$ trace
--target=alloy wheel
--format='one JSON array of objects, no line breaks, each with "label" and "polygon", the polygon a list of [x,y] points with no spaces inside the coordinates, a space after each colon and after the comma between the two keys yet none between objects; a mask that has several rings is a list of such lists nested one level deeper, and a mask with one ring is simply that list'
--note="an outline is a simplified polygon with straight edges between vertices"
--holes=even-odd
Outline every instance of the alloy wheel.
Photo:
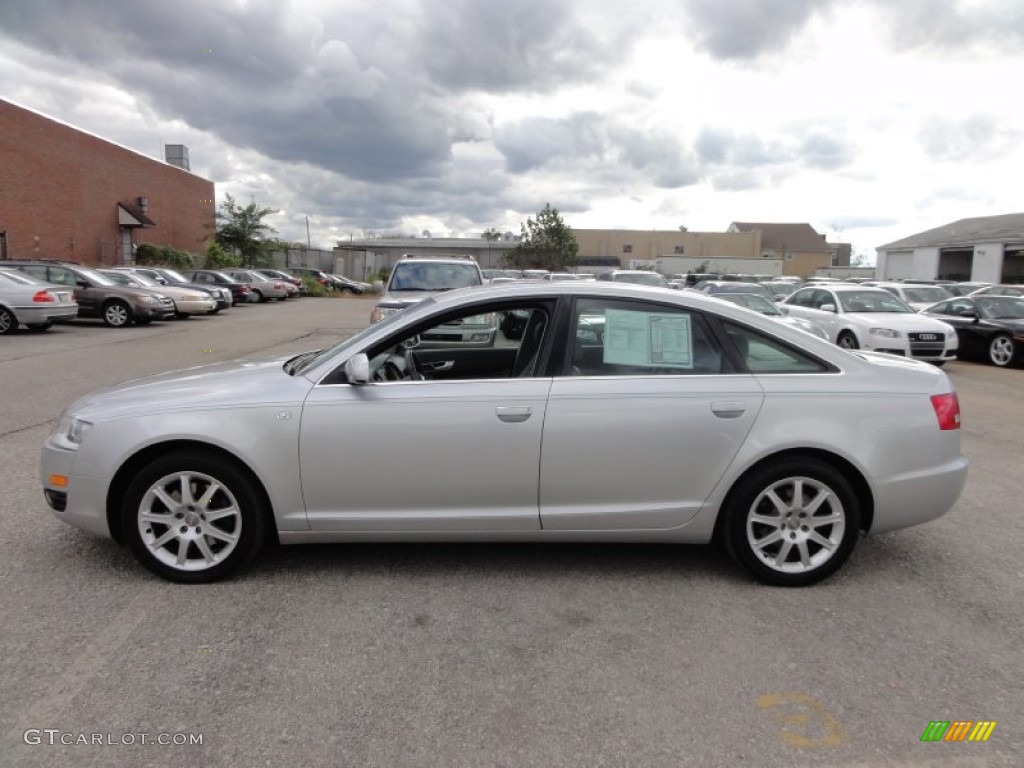
[{"label": "alloy wheel", "polygon": [[992,363],[998,366],[1003,367],[1009,365],[1014,356],[1014,343],[1012,339],[1005,335],[999,335],[992,340],[989,347],[989,356]]}]

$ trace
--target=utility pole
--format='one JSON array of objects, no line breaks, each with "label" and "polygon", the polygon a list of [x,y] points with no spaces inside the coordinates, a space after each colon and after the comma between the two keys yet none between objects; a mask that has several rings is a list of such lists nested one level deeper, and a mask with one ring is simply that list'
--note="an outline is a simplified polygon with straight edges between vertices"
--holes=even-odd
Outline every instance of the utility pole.
[{"label": "utility pole", "polygon": [[308,214],[305,218],[307,233],[307,250],[311,250],[310,232],[309,227],[309,221]]}]

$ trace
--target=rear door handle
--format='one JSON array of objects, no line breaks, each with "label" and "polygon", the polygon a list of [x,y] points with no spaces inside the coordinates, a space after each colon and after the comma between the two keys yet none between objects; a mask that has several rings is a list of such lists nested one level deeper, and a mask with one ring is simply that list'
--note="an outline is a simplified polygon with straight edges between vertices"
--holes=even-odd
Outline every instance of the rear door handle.
[{"label": "rear door handle", "polygon": [[496,413],[500,421],[512,423],[523,422],[529,419],[532,414],[532,409],[527,406],[497,406]]},{"label": "rear door handle", "polygon": [[717,416],[721,418],[737,418],[743,415],[746,410],[746,404],[739,401],[721,401],[721,402],[712,402],[711,407],[712,412]]}]

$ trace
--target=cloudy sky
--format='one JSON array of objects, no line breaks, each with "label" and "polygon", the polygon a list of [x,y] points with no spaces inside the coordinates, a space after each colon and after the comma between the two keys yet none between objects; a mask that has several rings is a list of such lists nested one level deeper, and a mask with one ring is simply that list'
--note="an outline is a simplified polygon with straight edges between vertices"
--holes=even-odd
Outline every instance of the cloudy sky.
[{"label": "cloudy sky", "polygon": [[0,5],[0,96],[157,158],[166,142],[188,145],[193,171],[216,182],[218,194],[281,210],[271,221],[285,239],[305,241],[308,216],[314,246],[371,234],[477,235],[488,227],[514,232],[549,201],[572,227],[723,231],[731,221],[805,221],[873,261],[874,246],[960,218],[1023,211],[1021,170],[1024,166],[1024,2],[1017,0],[196,0],[144,3],[126,0],[1,0]]}]

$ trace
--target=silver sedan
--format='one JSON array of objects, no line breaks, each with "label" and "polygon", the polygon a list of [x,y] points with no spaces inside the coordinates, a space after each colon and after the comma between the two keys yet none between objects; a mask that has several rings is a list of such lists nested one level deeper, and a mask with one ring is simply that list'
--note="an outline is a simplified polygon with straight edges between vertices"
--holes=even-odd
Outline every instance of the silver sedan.
[{"label": "silver sedan", "polygon": [[55,321],[76,319],[78,312],[78,305],[70,288],[45,282],[19,271],[0,269],[0,334],[12,333],[22,324],[33,330],[47,330]]},{"label": "silver sedan", "polygon": [[[791,586],[811,584],[830,575],[850,556],[861,531],[887,532],[936,519],[955,505],[969,464],[960,451],[960,408],[950,379],[933,365],[876,353],[848,351],[754,313],[699,294],[604,282],[529,282],[452,291],[426,299],[332,347],[284,359],[225,363],[138,380],[79,399],[64,412],[43,447],[41,469],[45,496],[59,518],[77,527],[127,543],[144,567],[175,582],[204,582],[224,577],[252,558],[269,538],[285,543],[375,541],[569,541],[722,542],[735,561],[763,583]],[[522,318],[490,348],[422,343],[440,326],[476,315]]]}]

